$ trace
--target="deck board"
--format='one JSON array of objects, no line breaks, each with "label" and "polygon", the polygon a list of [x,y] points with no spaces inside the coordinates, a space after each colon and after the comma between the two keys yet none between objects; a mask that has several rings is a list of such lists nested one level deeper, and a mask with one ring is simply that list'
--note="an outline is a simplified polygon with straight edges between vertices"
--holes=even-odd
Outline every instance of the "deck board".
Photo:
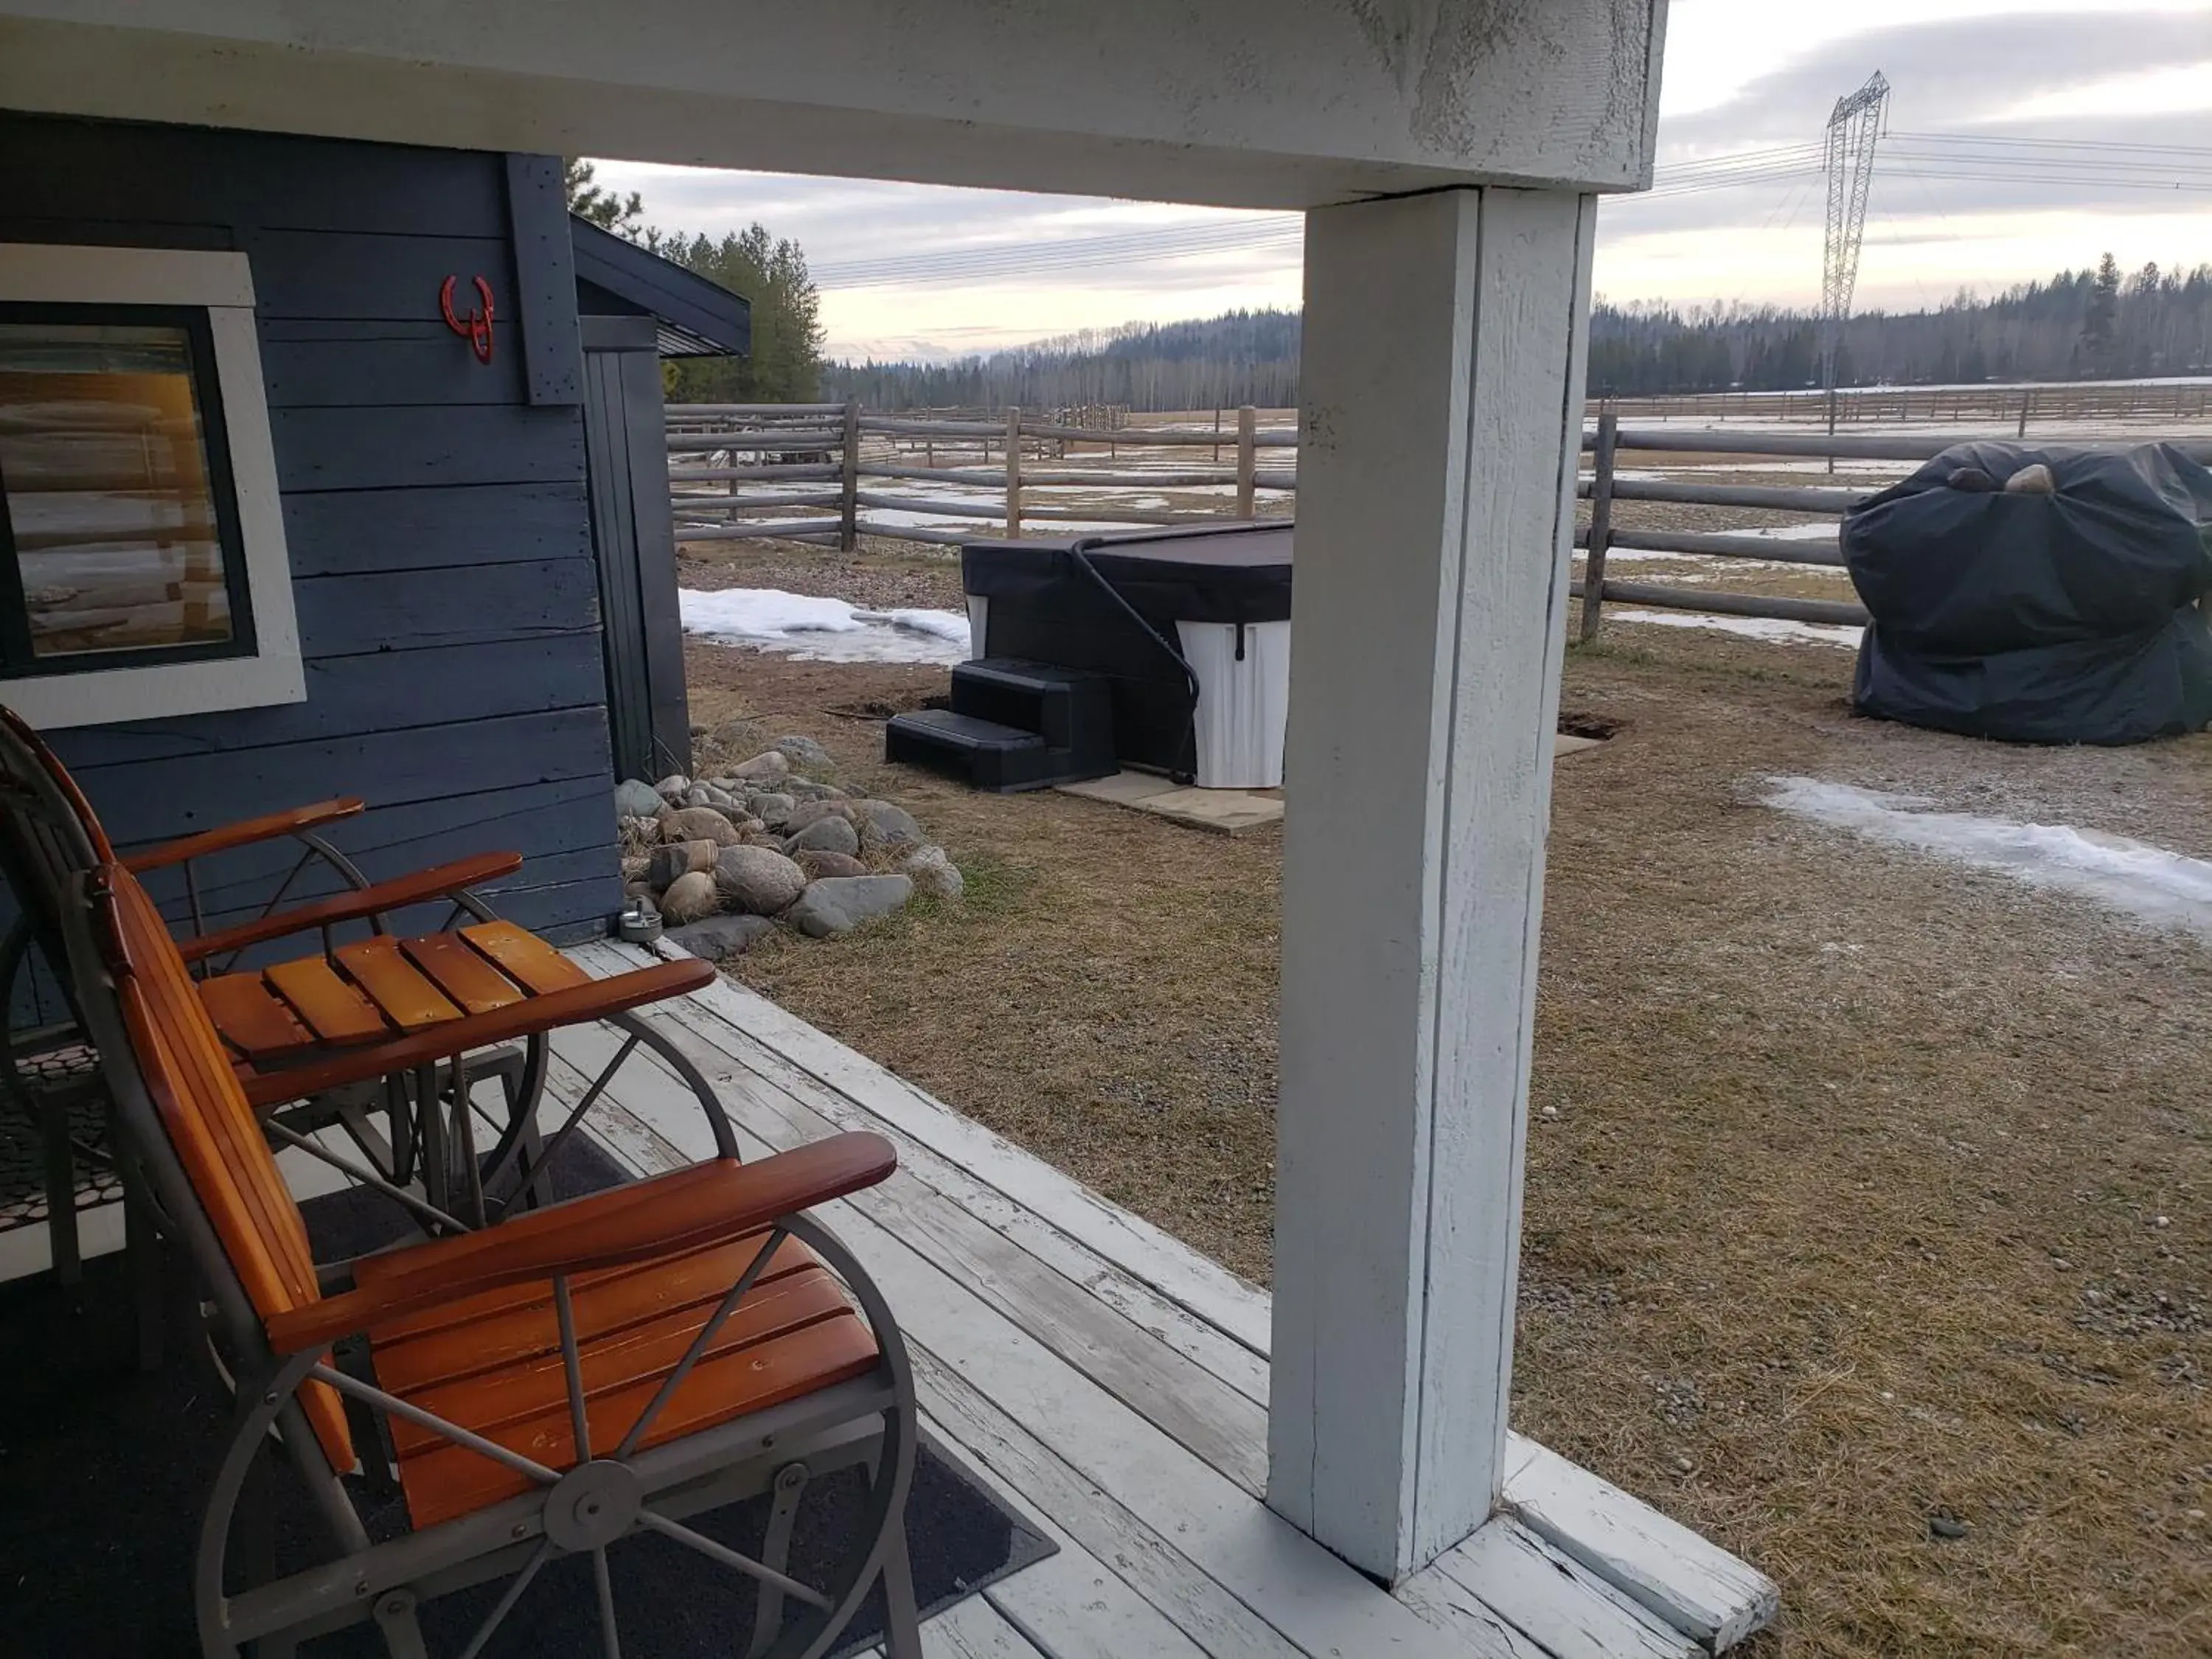
[{"label": "deck board", "polygon": [[[883,1133],[900,1148],[901,1169],[887,1182],[817,1212],[883,1285],[908,1334],[927,1425],[1061,1549],[924,1625],[924,1659],[1334,1659],[1366,1655],[1468,1659],[1689,1659],[1772,1616],[1772,1585],[1695,1535],[1518,1435],[1508,1445],[1508,1513],[1393,1593],[1380,1589],[1264,1508],[1268,1297],[1261,1291],[740,987],[720,980],[701,994],[645,1011],[647,1020],[705,1074],[750,1159],[854,1127]],[[640,1176],[678,1168],[714,1152],[705,1110],[673,1069],[641,1048],[595,1102],[586,1121],[597,1144]],[[551,1133],[622,1044],[606,1027],[583,1027],[557,1035],[541,1120]],[[647,958],[634,946],[577,946],[568,957],[594,976],[624,970]],[[310,1165],[309,1181],[326,1185],[334,1172]]]},{"label": "deck board", "polygon": [[[1568,1659],[1616,1651],[1644,1659],[1698,1652],[1692,1624],[1728,1637],[1771,1615],[1756,1573],[1592,1476],[1571,1496],[1618,1505],[1600,1524],[1602,1548],[1559,1534],[1561,1461],[1516,1434],[1506,1455],[1509,1509],[1525,1484],[1529,1517],[1506,1516],[1394,1593],[1385,1593],[1263,1507],[1269,1305],[1266,1293],[741,987],[720,981],[645,1017],[708,1077],[752,1158],[852,1127],[876,1130],[899,1146],[901,1170],[881,1187],[826,1207],[821,1215],[881,1281],[907,1331],[932,1428],[1038,1514],[1066,1553],[994,1587],[985,1598],[1036,1654],[1204,1653],[1219,1659],[1285,1659],[1358,1653]],[[607,1091],[605,1140],[645,1170],[711,1153],[702,1110],[672,1071],[641,1052]],[[617,1044],[606,1032],[562,1033],[550,1095],[573,1102]],[[637,947],[599,943],[570,953],[588,972],[605,975],[648,959]],[[1053,1584],[1103,1571],[1115,1589],[1105,1598]]]}]

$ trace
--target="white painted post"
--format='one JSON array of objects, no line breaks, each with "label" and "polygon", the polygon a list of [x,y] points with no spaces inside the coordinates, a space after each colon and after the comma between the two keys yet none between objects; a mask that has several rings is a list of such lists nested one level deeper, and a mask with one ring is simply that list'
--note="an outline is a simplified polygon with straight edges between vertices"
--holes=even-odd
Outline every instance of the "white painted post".
[{"label": "white painted post", "polygon": [[1449,191],[1314,210],[1307,215],[1297,566],[1288,746],[1269,1504],[1357,1566],[1392,1583],[1417,1570],[1487,1518],[1500,1487],[1510,1378],[1528,1085],[1552,747],[1566,616],[1595,200],[1569,193],[1496,188]]}]

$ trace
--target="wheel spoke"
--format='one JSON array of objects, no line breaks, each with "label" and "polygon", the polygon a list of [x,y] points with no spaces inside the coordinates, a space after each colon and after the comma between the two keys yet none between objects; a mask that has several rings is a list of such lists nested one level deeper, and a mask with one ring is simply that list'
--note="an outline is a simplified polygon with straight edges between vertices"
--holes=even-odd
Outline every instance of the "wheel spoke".
[{"label": "wheel spoke", "polygon": [[830,1597],[793,1578],[648,1509],[640,1512],[636,1523],[683,1544],[727,1567],[773,1586],[819,1610],[832,1611],[835,1606]]},{"label": "wheel spoke", "polygon": [[614,1455],[619,1462],[629,1459],[654,1419],[693,1369],[716,1334],[755,1284],[788,1233],[780,1226],[774,1229],[745,1269],[694,1338],[685,1352],[624,1436]]},{"label": "wheel spoke", "polygon": [[558,1472],[362,1381],[319,1363],[313,1366],[310,1375],[340,1392],[365,1401],[392,1415],[405,1419],[548,1486],[557,1483],[561,1477]]},{"label": "wheel spoke", "polygon": [[600,1620],[602,1643],[605,1659],[621,1659],[620,1638],[617,1624],[611,1583],[606,1549],[602,1546],[592,1550],[593,1577]]},{"label": "wheel spoke", "polygon": [[462,1651],[458,1659],[475,1659],[553,1552],[554,1546],[549,1539],[541,1543],[514,1579]]},{"label": "wheel spoke", "polygon": [[568,1279],[565,1275],[556,1275],[552,1285],[574,1448],[574,1463],[580,1467],[592,1459],[590,1427],[587,1404],[580,1370],[580,1355]]}]

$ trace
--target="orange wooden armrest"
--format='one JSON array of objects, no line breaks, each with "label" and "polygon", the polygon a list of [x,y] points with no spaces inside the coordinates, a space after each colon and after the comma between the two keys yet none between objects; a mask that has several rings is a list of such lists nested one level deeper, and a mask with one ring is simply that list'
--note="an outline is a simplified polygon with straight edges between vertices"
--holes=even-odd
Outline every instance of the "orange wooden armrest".
[{"label": "orange wooden armrest", "polygon": [[273,1316],[266,1322],[271,1346],[279,1356],[322,1347],[342,1337],[505,1286],[696,1250],[750,1233],[816,1206],[873,1185],[893,1173],[897,1156],[890,1141],[872,1133],[850,1131],[747,1164],[720,1159],[526,1213],[495,1228],[429,1242],[381,1259],[376,1283]]},{"label": "orange wooden armrest", "polygon": [[514,872],[524,862],[518,854],[501,853],[481,854],[358,890],[304,903],[279,913],[178,942],[178,951],[187,963],[328,925],[367,918],[381,912],[449,896],[486,880]]},{"label": "orange wooden armrest", "polygon": [[265,1073],[240,1079],[250,1103],[258,1110],[352,1083],[386,1076],[492,1045],[604,1018],[609,1014],[696,991],[715,979],[713,964],[696,959],[656,965],[526,999],[489,1012],[441,1023],[386,1042],[344,1050],[302,1066]]},{"label": "orange wooden armrest", "polygon": [[229,849],[307,831],[365,811],[365,802],[357,798],[337,798],[238,822],[136,852],[120,859],[125,867],[137,873],[165,867]]}]

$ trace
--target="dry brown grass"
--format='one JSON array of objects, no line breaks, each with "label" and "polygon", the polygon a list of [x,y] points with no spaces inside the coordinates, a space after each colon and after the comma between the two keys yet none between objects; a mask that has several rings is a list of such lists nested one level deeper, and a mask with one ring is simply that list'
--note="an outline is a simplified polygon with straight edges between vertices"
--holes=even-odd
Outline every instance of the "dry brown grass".
[{"label": "dry brown grass", "polygon": [[[1760,777],[1793,772],[1936,795],[1978,811],[2105,828],[2212,857],[2212,738],[2118,752],[2000,749],[1853,720],[1844,705],[1848,653],[1623,626],[1568,661],[1565,706],[1627,722],[1607,747],[1563,763],[1557,775],[1540,1000],[1516,1399],[1518,1425],[1759,1563],[1783,1584],[1784,1625],[1759,1652],[1816,1655],[2203,1654],[2212,1650],[2212,1420],[2206,1319],[2212,1299],[2212,959],[2203,939],[2147,932],[2087,904],[1844,839],[1755,805]],[[1279,842],[1271,835],[1228,842],[1063,796],[992,799],[909,775],[886,780],[969,872],[972,898],[830,945],[791,943],[745,959],[739,972],[781,1002],[1243,1272],[1265,1279],[1269,1234]],[[828,702],[915,696],[937,678],[920,671],[823,669],[703,647],[695,654],[695,717],[771,709],[876,779],[877,728],[822,714]],[[1966,1522],[1965,1539],[1932,1538],[1935,1514]]]}]

